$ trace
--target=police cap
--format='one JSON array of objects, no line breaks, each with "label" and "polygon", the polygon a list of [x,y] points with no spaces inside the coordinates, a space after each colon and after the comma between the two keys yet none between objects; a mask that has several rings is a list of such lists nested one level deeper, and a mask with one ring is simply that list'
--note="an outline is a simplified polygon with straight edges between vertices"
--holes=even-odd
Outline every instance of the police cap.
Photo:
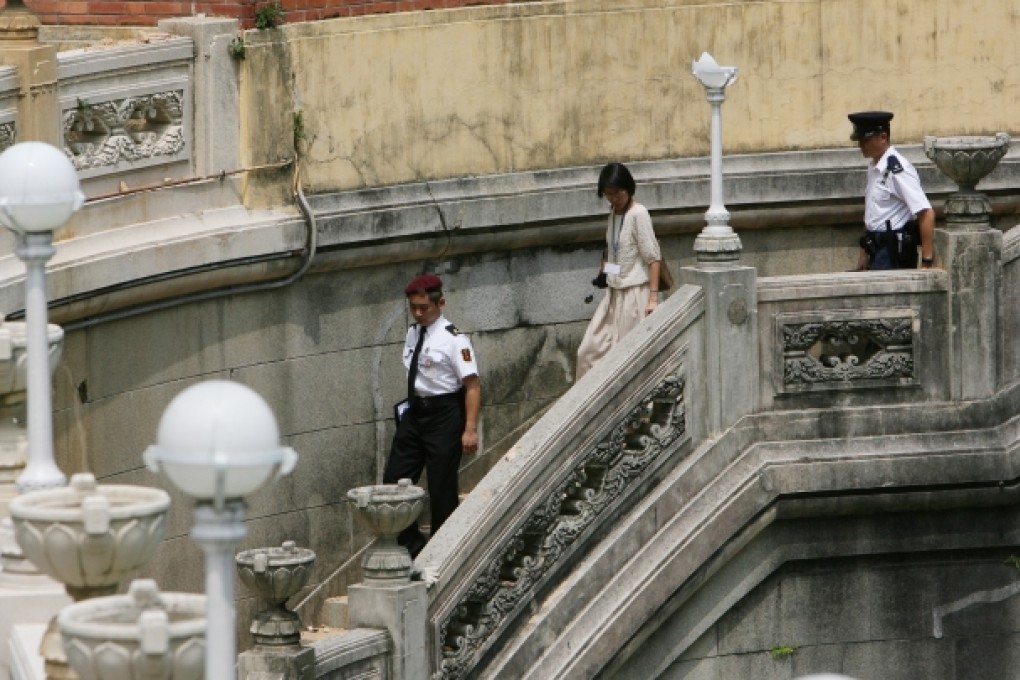
[{"label": "police cap", "polygon": [[893,113],[881,111],[867,111],[848,114],[848,119],[855,126],[849,138],[853,141],[859,141],[875,134],[882,133],[890,134],[890,122],[893,117]]},{"label": "police cap", "polygon": [[416,293],[429,293],[442,290],[442,281],[438,276],[431,274],[425,274],[417,277],[410,282],[405,288],[405,294],[410,295]]}]

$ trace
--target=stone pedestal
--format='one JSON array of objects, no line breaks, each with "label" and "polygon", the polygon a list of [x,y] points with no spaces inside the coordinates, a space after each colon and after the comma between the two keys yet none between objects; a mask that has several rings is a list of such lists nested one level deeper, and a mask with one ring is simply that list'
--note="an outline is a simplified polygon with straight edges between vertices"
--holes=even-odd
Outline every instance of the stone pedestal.
[{"label": "stone pedestal", "polygon": [[[57,95],[57,49],[50,45],[41,45],[33,40],[0,40],[0,63],[17,68],[19,83],[17,142],[30,141],[46,142],[59,148],[63,147],[60,117],[60,106]],[[0,24],[0,37],[5,33]]]},{"label": "stone pedestal", "polygon": [[410,582],[398,585],[356,584],[348,588],[350,628],[378,628],[388,630],[393,642],[392,669],[392,680],[427,680],[429,676],[429,665],[426,653],[427,623],[427,606],[428,602],[425,582]]},{"label": "stone pedestal", "polygon": [[391,657],[391,680],[428,680],[429,665],[426,653],[428,599],[424,582],[410,582],[412,560],[406,549],[396,543],[396,536],[416,519],[422,510],[424,490],[411,485],[410,480],[402,479],[395,485],[379,485],[352,489],[347,493],[360,524],[375,535],[376,540],[367,550],[362,564],[366,582],[348,587],[349,628],[385,629],[389,633],[393,646]]},{"label": "stone pedestal", "polygon": [[8,644],[4,645],[4,657],[10,662],[3,667],[4,677],[8,677],[12,680],[42,680],[46,678],[43,658],[37,653],[48,626],[44,623],[30,624],[22,623],[12,627],[8,639]]},{"label": "stone pedestal", "polygon": [[285,647],[277,648],[259,647],[240,654],[238,658],[238,680],[314,680],[315,662],[315,653],[312,647]]},{"label": "stone pedestal", "polygon": [[998,298],[1001,275],[1002,234],[990,226],[991,204],[987,197],[976,189],[977,184],[992,171],[1009,147],[1010,135],[999,133],[992,137],[929,137],[924,140],[925,153],[941,171],[957,183],[960,189],[948,197],[945,206],[945,228],[936,230],[935,246],[937,263],[947,270],[949,277],[949,303],[951,357],[950,376],[950,398],[955,400],[985,398],[994,395],[997,385]]},{"label": "stone pedestal", "polygon": [[949,276],[950,335],[952,362],[950,369],[950,399],[973,399],[990,397],[995,393],[997,379],[998,297],[1001,275],[1002,233],[989,227],[987,222],[983,231],[973,231],[973,223],[969,223],[967,232],[954,229],[952,222],[947,222],[947,228],[936,230],[936,249]]},{"label": "stone pedestal", "polygon": [[239,81],[237,61],[231,57],[228,49],[229,43],[239,36],[239,22],[235,19],[202,16],[165,19],[158,21],[159,28],[172,34],[192,38],[197,55],[194,64],[194,150],[195,173],[200,176],[240,167]]},{"label": "stone pedestal", "polygon": [[714,434],[730,426],[743,416],[757,409],[759,388],[757,322],[756,270],[752,267],[733,265],[714,265],[705,263],[681,269],[681,277],[685,282],[702,287],[705,292],[707,329],[705,352],[707,381],[714,387],[707,392],[711,399],[708,409],[708,433]]}]

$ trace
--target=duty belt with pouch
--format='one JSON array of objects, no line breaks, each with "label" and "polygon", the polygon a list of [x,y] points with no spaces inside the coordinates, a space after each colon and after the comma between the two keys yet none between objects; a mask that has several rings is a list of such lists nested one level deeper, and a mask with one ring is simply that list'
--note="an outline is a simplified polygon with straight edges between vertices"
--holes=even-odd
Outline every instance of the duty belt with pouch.
[{"label": "duty belt with pouch", "polygon": [[887,220],[884,235],[886,239],[886,245],[890,252],[894,261],[905,266],[916,266],[917,248],[920,244],[919,223],[915,220],[910,220],[897,230],[891,229],[891,222]]},{"label": "duty belt with pouch", "polygon": [[901,229],[893,230],[891,226],[891,222],[887,219],[885,232],[875,232],[869,231],[860,239],[860,245],[870,257],[874,257],[880,249],[887,248],[890,252],[891,257],[895,262],[910,265],[915,264],[916,249],[920,243],[919,223],[915,220],[909,220]]}]

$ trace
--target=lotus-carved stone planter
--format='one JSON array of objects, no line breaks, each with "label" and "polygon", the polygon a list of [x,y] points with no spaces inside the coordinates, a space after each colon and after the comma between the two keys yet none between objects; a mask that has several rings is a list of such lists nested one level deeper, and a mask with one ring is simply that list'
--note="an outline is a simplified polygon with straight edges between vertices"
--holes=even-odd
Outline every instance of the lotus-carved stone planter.
[{"label": "lotus-carved stone planter", "polygon": [[202,680],[204,672],[205,648],[205,596],[186,593],[160,593],[154,580],[133,580],[127,595],[101,597],[68,606],[57,617],[68,662],[82,680]]},{"label": "lotus-carved stone planter", "polygon": [[361,562],[366,581],[402,583],[410,580],[412,560],[407,549],[397,543],[397,535],[417,519],[424,506],[424,489],[411,485],[410,480],[402,479],[395,485],[380,485],[354,488],[348,492],[348,498],[354,506],[357,518],[362,527],[374,535],[377,539],[366,551]]},{"label": "lotus-carved stone planter", "polygon": [[[113,594],[119,586],[152,558],[164,534],[166,513],[170,504],[169,495],[162,490],[138,486],[116,485],[98,485],[91,474],[73,475],[69,487],[29,492],[14,498],[9,507],[17,541],[25,556],[45,574],[63,583],[68,594],[76,601]],[[75,676],[66,665],[54,618],[44,636],[41,649],[50,679]]]},{"label": "lotus-carved stone planter", "polygon": [[297,547],[293,541],[285,541],[281,548],[261,548],[240,552],[235,558],[239,575],[243,584],[268,602],[270,607],[256,615],[250,629],[257,644],[271,646],[294,646],[300,644],[301,622],[298,614],[285,608],[286,601],[299,592],[307,583],[316,555],[312,550]]},{"label": "lotus-carved stone planter", "polygon": [[991,204],[987,197],[976,189],[977,184],[993,170],[1009,148],[1010,138],[1008,134],[1000,132],[992,136],[926,137],[923,146],[926,156],[947,176],[958,184],[959,190],[948,197],[945,206],[946,220],[952,223],[987,222],[991,211]]}]

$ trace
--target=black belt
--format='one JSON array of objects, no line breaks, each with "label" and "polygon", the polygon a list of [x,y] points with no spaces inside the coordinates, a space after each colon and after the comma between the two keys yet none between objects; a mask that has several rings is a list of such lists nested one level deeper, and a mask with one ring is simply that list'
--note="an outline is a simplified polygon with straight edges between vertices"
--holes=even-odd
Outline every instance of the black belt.
[{"label": "black belt", "polygon": [[907,229],[911,225],[911,221],[906,222],[898,228],[884,227],[880,229],[874,230],[869,229],[868,231],[875,234],[890,233],[898,233],[902,232]]},{"label": "black belt", "polygon": [[455,392],[439,395],[421,396],[415,395],[410,402],[412,408],[418,411],[425,411],[446,405],[450,402],[462,400],[464,395],[463,390],[459,390]]}]

